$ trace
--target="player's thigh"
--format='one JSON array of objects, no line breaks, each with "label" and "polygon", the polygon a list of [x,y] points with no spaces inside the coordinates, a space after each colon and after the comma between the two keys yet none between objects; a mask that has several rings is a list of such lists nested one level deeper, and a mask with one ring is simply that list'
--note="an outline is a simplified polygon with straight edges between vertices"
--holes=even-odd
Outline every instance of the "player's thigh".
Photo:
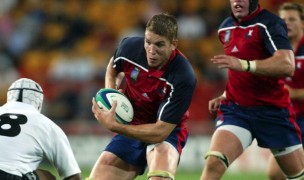
[{"label": "player's thigh", "polygon": [[210,147],[210,151],[217,151],[225,155],[228,159],[231,164],[240,154],[242,154],[243,150],[251,144],[252,140],[252,139],[251,135],[249,131],[243,128],[235,126],[229,125],[227,126],[223,126],[217,129],[214,133],[211,140]]},{"label": "player's thigh", "polygon": [[149,172],[157,170],[166,171],[170,172],[171,174],[175,174],[176,170],[179,160],[180,155],[179,154],[175,147],[168,143],[169,142],[164,142],[154,145],[150,145],[152,146],[148,147],[147,154],[147,160]]},{"label": "player's thigh", "polygon": [[300,147],[291,152],[287,153],[289,154],[280,155],[276,155],[275,157],[279,165],[282,170],[286,175],[291,176],[301,172],[304,168],[304,153],[303,148]]},{"label": "player's thigh", "polygon": [[124,161],[114,154],[110,152],[104,151],[100,156],[96,162],[92,170],[92,173],[105,172],[106,172],[107,167],[109,170],[114,168],[123,170],[124,171],[136,172],[136,174],[140,171],[138,167],[132,165]]}]

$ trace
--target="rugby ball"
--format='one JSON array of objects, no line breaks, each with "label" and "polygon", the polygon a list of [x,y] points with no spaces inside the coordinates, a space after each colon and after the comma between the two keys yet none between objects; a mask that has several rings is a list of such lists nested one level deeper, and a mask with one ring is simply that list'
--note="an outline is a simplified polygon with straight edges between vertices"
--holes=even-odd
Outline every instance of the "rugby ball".
[{"label": "rugby ball", "polygon": [[96,93],[95,100],[99,107],[103,109],[107,110],[111,109],[113,101],[117,100],[116,117],[117,122],[121,123],[122,124],[128,124],[132,121],[134,114],[133,108],[131,103],[127,97],[122,93],[115,89],[107,88],[102,88]]}]

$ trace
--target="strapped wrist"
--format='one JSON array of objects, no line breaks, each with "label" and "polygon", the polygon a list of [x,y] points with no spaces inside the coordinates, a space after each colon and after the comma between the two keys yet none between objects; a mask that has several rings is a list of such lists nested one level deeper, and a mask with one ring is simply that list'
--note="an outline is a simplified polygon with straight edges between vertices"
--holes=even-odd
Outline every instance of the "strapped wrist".
[{"label": "strapped wrist", "polygon": [[241,65],[242,71],[249,72],[255,72],[256,70],[256,61],[251,61],[247,60],[239,59]]},{"label": "strapped wrist", "polygon": [[253,72],[252,73],[256,71],[256,61],[252,60],[253,61],[249,61],[250,67],[249,72]]}]

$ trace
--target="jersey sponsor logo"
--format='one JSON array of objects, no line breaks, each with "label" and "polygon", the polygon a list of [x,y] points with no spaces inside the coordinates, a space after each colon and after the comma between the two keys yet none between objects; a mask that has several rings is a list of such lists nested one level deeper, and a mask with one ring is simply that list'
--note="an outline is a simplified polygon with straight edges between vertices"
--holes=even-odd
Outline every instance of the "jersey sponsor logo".
[{"label": "jersey sponsor logo", "polygon": [[238,48],[235,46],[234,46],[231,52],[239,52]]},{"label": "jersey sponsor logo", "polygon": [[137,78],[139,73],[139,69],[136,67],[131,71],[131,76],[130,74],[131,80],[133,83],[137,81]]},{"label": "jersey sponsor logo", "polygon": [[228,29],[225,33],[225,37],[224,42],[228,42],[230,38],[231,31],[229,30]]}]

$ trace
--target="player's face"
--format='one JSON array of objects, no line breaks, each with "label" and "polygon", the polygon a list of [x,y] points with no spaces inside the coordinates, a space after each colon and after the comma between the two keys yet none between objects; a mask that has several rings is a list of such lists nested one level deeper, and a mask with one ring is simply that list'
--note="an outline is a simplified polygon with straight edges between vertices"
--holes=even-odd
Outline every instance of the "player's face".
[{"label": "player's face", "polygon": [[249,0],[230,0],[230,4],[232,12],[237,19],[240,20],[244,17],[248,15],[249,13]]},{"label": "player's face", "polygon": [[146,31],[145,34],[145,41],[144,45],[146,53],[148,64],[151,67],[158,69],[160,69],[165,65],[169,58],[172,52],[175,48],[175,47],[169,40],[169,39],[163,36],[158,35],[150,31]]},{"label": "player's face", "polygon": [[280,11],[279,12],[279,16],[286,22],[288,31],[288,37],[289,39],[300,38],[303,34],[304,25],[304,21],[301,21],[300,15],[298,11],[294,10],[282,10]]}]

